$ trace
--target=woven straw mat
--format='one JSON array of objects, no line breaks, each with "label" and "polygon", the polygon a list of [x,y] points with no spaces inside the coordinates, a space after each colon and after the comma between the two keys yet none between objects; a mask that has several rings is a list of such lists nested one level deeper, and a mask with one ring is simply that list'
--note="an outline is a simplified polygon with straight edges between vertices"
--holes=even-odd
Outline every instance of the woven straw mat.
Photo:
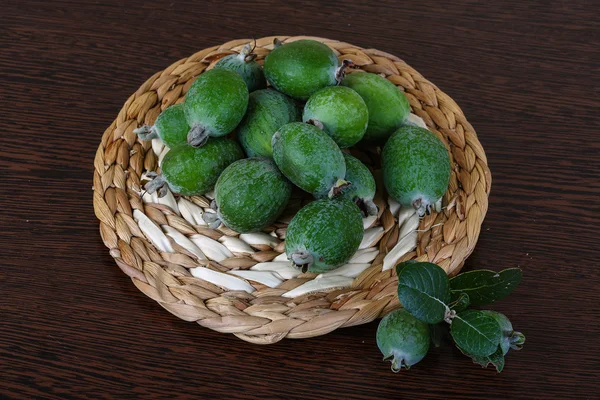
[{"label": "woven straw mat", "polygon": [[[473,128],[453,100],[398,57],[373,49],[365,49],[343,42],[320,38],[309,38],[325,43],[342,59],[352,60],[354,69],[380,74],[403,90],[411,105],[413,117],[417,116],[447,145],[453,166],[449,188],[437,212],[420,219],[409,210],[403,210],[379,190],[375,199],[379,211],[378,216],[365,219],[365,237],[360,249],[349,264],[328,275],[303,274],[288,265],[284,252],[285,230],[293,214],[308,199],[294,199],[279,221],[262,233],[241,235],[222,226],[212,231],[201,218],[202,213],[210,209],[210,195],[189,197],[141,195],[146,172],[157,170],[159,158],[166,151],[158,140],[143,142],[132,131],[143,124],[152,125],[161,110],[182,100],[195,78],[224,56],[240,51],[245,44],[255,42],[249,39],[237,40],[202,50],[153,75],[127,100],[117,117],[104,133],[95,157],[93,185],[95,214],[100,221],[100,234],[116,263],[141,291],[177,317],[220,332],[231,333],[246,341],[259,344],[270,344],[285,338],[307,338],[325,334],[338,328],[367,323],[399,307],[395,266],[398,262],[412,259],[435,262],[450,275],[456,275],[475,247],[488,206],[491,177],[484,151]],[[273,36],[257,39],[255,52],[260,63],[273,47]],[[353,153],[367,163],[376,166],[377,153]],[[283,43],[308,38],[277,36]],[[381,189],[379,171],[374,170]]]}]

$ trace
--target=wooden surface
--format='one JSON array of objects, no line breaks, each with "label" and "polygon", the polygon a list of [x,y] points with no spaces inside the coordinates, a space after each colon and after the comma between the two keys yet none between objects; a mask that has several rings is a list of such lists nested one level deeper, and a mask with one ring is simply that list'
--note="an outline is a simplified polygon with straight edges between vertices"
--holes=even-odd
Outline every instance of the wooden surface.
[{"label": "wooden surface", "polygon": [[[0,249],[0,399],[130,398],[365,399],[404,398],[597,398],[600,361],[599,324],[600,126],[598,118],[599,25],[594,1],[486,2],[378,2],[348,1],[335,4],[323,1],[251,2],[129,2],[8,1],[0,7]],[[102,244],[92,206],[93,158],[102,133],[130,94],[153,73],[202,48],[238,38],[274,34],[317,35],[397,54],[456,100],[477,131],[486,151],[493,177],[489,211],[476,249],[465,269],[522,267],[525,275],[522,285],[508,298],[491,307],[506,314],[528,338],[524,350],[509,354],[503,374],[476,366],[452,347],[435,349],[415,368],[395,375],[382,360],[375,343],[376,322],[308,340],[286,340],[265,348],[177,319],[141,293],[117,267]]]}]

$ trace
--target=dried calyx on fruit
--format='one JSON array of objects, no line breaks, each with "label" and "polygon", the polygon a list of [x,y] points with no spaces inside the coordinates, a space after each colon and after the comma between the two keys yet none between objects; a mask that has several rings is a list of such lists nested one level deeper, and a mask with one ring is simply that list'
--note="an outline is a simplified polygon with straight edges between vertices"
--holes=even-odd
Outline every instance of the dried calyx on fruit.
[{"label": "dried calyx on fruit", "polygon": [[242,49],[239,54],[232,54],[225,57],[218,61],[214,67],[229,69],[239,74],[245,82],[248,88],[249,92],[266,88],[266,80],[261,66],[255,61],[257,56],[253,51],[255,47],[250,44],[246,44]]}]

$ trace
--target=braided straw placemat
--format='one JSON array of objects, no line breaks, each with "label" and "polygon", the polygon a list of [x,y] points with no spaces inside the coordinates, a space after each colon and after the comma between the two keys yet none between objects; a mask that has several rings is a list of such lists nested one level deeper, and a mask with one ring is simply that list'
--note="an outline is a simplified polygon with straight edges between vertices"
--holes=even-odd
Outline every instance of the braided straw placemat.
[{"label": "braided straw placemat", "polygon": [[[296,199],[290,209],[265,233],[240,235],[222,226],[216,230],[209,229],[201,218],[202,213],[210,210],[210,196],[175,197],[170,194],[162,199],[146,194],[142,200],[141,193],[145,172],[157,170],[160,153],[166,151],[159,142],[141,142],[132,131],[143,124],[151,125],[163,109],[182,100],[195,78],[224,56],[240,51],[245,44],[255,42],[249,39],[237,40],[202,50],[153,75],[127,100],[117,117],[104,133],[94,160],[94,209],[100,224],[101,237],[118,266],[130,277],[137,288],[176,316],[220,332],[231,333],[244,340],[260,344],[274,343],[284,338],[306,338],[325,334],[338,328],[367,323],[400,306],[396,294],[397,278],[393,266],[401,261],[412,259],[435,262],[452,275],[456,274],[475,247],[487,209],[491,178],[485,154],[473,128],[453,100],[398,57],[373,49],[365,49],[340,41],[309,37],[329,45],[341,59],[353,60],[354,68],[382,75],[401,88],[409,100],[412,110],[448,146],[453,167],[449,188],[443,199],[442,208],[419,220],[410,210],[402,210],[383,193],[378,192],[375,201],[379,208],[379,215],[365,220],[365,238],[357,255],[336,275],[316,278],[314,274],[297,274],[285,264],[284,245],[285,229],[293,213],[306,200]],[[273,36],[255,40],[259,63],[273,47]],[[357,153],[358,157],[376,167],[375,153]],[[276,36],[284,43],[308,37]]]}]

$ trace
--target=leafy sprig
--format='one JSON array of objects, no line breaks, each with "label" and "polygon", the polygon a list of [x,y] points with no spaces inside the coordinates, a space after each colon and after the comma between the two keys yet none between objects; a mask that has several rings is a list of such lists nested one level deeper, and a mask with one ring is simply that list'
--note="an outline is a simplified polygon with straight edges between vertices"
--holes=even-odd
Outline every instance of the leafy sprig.
[{"label": "leafy sprig", "polygon": [[411,260],[397,265],[396,270],[398,278],[398,297],[405,310],[415,318],[429,325],[430,338],[404,338],[404,340],[431,341],[436,347],[440,346],[445,332],[449,330],[450,335],[458,349],[484,368],[492,364],[499,373],[504,369],[504,357],[510,349],[520,350],[526,338],[522,333],[514,331],[510,322],[504,315],[494,311],[470,309],[471,306],[480,306],[492,303],[510,294],[521,281],[522,271],[518,268],[507,269],[500,272],[485,270],[477,270],[468,272],[449,278],[443,269],[436,264]]}]

